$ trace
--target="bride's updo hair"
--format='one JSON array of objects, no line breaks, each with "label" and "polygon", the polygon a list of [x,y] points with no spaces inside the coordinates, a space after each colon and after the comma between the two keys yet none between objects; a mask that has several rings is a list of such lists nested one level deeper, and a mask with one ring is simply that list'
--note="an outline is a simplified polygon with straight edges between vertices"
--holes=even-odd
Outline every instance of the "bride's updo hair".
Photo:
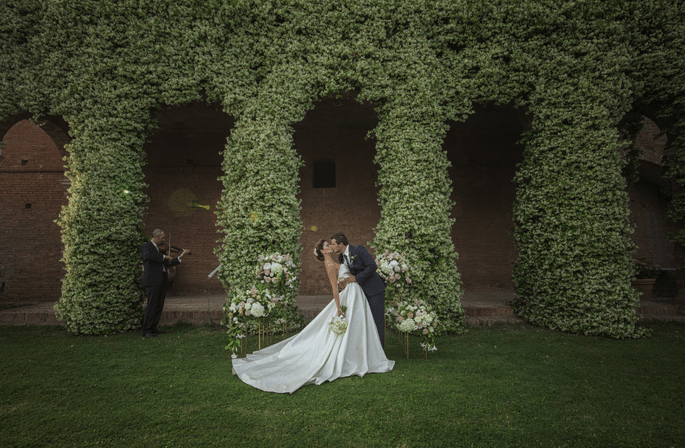
[{"label": "bride's updo hair", "polygon": [[324,256],[322,252],[324,243],[327,241],[323,239],[321,239],[316,243],[315,248],[315,258],[319,261],[324,261]]}]

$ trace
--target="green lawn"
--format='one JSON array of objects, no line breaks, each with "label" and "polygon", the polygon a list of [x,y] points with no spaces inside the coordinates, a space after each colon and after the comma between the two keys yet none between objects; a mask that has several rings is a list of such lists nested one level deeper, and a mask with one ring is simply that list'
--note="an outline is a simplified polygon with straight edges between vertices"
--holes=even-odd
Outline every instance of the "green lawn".
[{"label": "green lawn", "polygon": [[[398,363],[392,373],[346,378],[319,386],[306,386],[292,395],[265,393],[247,386],[231,373],[230,354],[224,350],[225,334],[215,327],[196,327],[184,324],[163,328],[166,334],[154,339],[142,339],[138,333],[101,337],[73,337],[59,327],[0,327],[0,446],[190,446],[380,446],[403,447],[425,446],[622,447],[672,447],[685,445],[685,324],[653,324],[653,338],[622,341],[574,336],[523,325],[472,328],[466,335],[438,338],[438,349],[426,361],[418,353],[404,358],[396,334],[389,334],[386,353]],[[418,351],[418,341],[411,345]]]}]

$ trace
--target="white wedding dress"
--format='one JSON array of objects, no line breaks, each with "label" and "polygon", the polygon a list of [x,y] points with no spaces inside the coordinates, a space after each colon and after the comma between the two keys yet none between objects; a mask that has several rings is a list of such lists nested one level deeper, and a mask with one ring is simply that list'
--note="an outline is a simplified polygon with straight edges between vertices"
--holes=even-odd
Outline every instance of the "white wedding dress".
[{"label": "white wedding dress", "polygon": [[[248,355],[244,358],[232,359],[233,370],[243,382],[265,391],[280,393],[292,393],[304,385],[311,384],[319,385],[325,382],[353,375],[363,376],[367,373],[379,373],[388,372],[393,369],[395,361],[388,360],[384,353],[368,302],[359,284],[351,282],[339,295],[341,306],[347,306],[346,317],[349,326],[343,335],[338,335],[331,331],[329,324],[331,317],[337,316],[337,308],[334,300],[330,302],[316,318],[299,333],[285,340]],[[339,277],[349,276],[348,266],[342,265],[339,272]]]}]

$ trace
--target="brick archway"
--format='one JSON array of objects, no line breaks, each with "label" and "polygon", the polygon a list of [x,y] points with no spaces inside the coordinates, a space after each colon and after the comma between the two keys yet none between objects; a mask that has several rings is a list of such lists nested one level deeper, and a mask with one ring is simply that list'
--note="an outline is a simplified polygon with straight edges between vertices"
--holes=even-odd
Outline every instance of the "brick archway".
[{"label": "brick archway", "polygon": [[641,258],[665,268],[675,268],[682,263],[680,259],[682,255],[677,245],[670,241],[668,236],[677,232],[677,227],[667,216],[668,204],[670,200],[669,195],[673,193],[672,181],[665,176],[667,154],[666,147],[668,138],[664,135],[655,138],[661,131],[657,124],[646,116],[642,116],[643,128],[636,139],[635,144],[644,151],[639,157],[638,168],[639,179],[636,183],[628,185],[629,205],[631,213],[630,220],[635,229],[630,239],[639,247],[633,255],[637,258]]},{"label": "brick archway", "polygon": [[453,190],[450,198],[456,203],[452,209],[452,216],[455,220],[451,236],[459,257],[457,263],[466,297],[477,297],[481,300],[504,296],[513,297],[512,267],[518,256],[511,232],[514,224],[512,220],[513,206],[517,187],[512,181],[517,169],[517,164],[523,160],[523,147],[517,143],[523,131],[530,128],[531,118],[522,110],[507,106],[488,105],[475,108],[475,113],[462,122],[452,123],[443,144],[452,165],[449,170]]},{"label": "brick archway", "polygon": [[54,117],[38,125],[28,121],[29,114],[19,114],[0,121],[0,131],[6,145],[3,151],[0,169],[0,215],[3,225],[0,229],[0,303],[21,303],[57,300],[61,294],[61,280],[63,276],[62,247],[59,228],[54,222],[58,217],[62,206],[67,205],[67,188],[70,180],[65,177],[63,157],[66,153],[65,146],[70,140],[67,134],[68,128],[63,120]]},{"label": "brick archway", "polygon": [[[378,167],[372,162],[376,154],[376,139],[365,139],[366,134],[378,124],[377,114],[371,105],[359,103],[351,91],[338,99],[326,98],[314,103],[314,108],[307,113],[303,120],[295,124],[294,142],[296,148],[304,163],[300,170],[300,192],[297,197],[302,201],[300,215],[303,227],[300,243],[302,247],[301,260],[302,264],[300,294],[307,295],[330,294],[330,285],[320,265],[311,254],[316,241],[329,238],[335,233],[344,232],[352,244],[361,244],[369,248],[368,243],[375,238],[374,228],[378,225],[381,215],[378,199],[379,188],[375,186]],[[324,160],[335,167],[335,186],[319,188],[315,183],[315,162]]]},{"label": "brick archway", "polygon": [[[48,135],[55,145],[58,151],[60,159],[67,156],[65,146],[72,140],[69,136],[69,125],[62,117],[56,116],[47,116],[38,126]],[[13,126],[25,120],[29,120],[32,116],[29,112],[10,116],[0,121],[0,140],[3,140],[5,136]],[[0,167],[2,167],[2,162],[6,157],[3,153],[3,151],[0,147]]]},{"label": "brick archway", "polygon": [[[143,168],[147,187],[142,191],[149,196],[148,208],[144,217],[145,233],[149,235],[156,228],[164,229],[172,246],[191,249],[191,253],[176,270],[175,289],[179,294],[216,293],[225,291],[217,275],[210,279],[207,275],[219,265],[214,251],[217,246],[216,215],[216,205],[220,198],[222,185],[218,179],[222,174],[222,153],[225,148],[226,140],[235,124],[234,118],[224,112],[219,104],[208,104],[203,101],[195,101],[178,106],[162,108],[157,115],[158,127],[148,137],[144,147],[147,162]],[[189,206],[194,201],[207,208]]]}]

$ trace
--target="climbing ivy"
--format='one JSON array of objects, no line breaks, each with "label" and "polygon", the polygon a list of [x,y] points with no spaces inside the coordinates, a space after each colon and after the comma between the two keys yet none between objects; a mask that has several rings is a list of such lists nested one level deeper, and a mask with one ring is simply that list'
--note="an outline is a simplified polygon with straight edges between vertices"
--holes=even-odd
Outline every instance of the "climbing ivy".
[{"label": "climbing ivy", "polygon": [[464,314],[451,234],[449,162],[441,146],[450,120],[464,120],[477,104],[505,104],[527,114],[524,158],[514,179],[518,186],[514,212],[514,237],[520,255],[514,270],[516,312],[535,324],[570,332],[615,337],[638,337],[645,333],[635,325],[631,232],[620,148],[626,145],[617,128],[627,113],[647,114],[668,134],[670,149],[669,170],[681,187],[672,204],[672,217],[685,219],[684,79],[685,19],[681,0],[597,1],[354,0],[348,1],[246,0],[197,2],[189,0],[52,1],[8,0],[0,4],[0,118],[27,111],[35,116],[60,115],[69,123],[73,140],[67,147],[70,201],[60,215],[66,272],[58,310],[71,332],[93,334],[123,331],[139,325],[142,301],[138,247],[142,240],[142,216],[146,208],[143,143],[156,127],[155,116],[161,108],[201,100],[218,103],[237,120],[224,151],[223,191],[218,207],[220,278],[228,292],[250,287],[249,270],[261,253],[299,253],[298,171],[302,163],[293,145],[293,127],[320,98],[343,95],[373,103],[380,122],[370,134],[376,141],[381,218],[372,247],[405,251],[416,272],[413,293],[433,305],[449,331],[464,330]]}]

